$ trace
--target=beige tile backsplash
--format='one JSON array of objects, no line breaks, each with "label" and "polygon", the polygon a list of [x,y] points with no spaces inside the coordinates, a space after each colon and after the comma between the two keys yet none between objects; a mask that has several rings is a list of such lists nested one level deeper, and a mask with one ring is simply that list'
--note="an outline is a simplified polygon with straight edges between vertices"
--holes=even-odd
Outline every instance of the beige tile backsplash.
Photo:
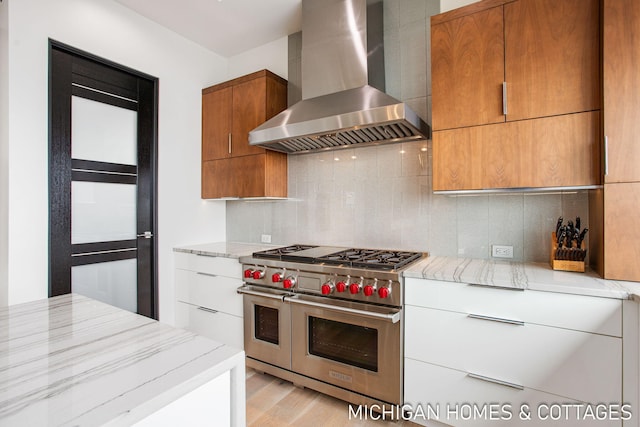
[{"label": "beige tile backsplash", "polygon": [[[513,245],[515,261],[548,262],[550,234],[560,214],[569,220],[581,215],[583,226],[588,226],[588,192],[545,194],[516,193],[464,196],[433,195],[431,181],[431,142],[416,142],[289,156],[289,200],[274,201],[227,201],[227,241],[260,242],[261,234],[270,234],[274,244],[302,243],[425,251],[434,255],[490,258],[492,244]],[[431,114],[429,16],[439,11],[438,0],[385,0],[385,65],[387,93],[405,101],[429,124]],[[299,67],[299,34],[290,37],[290,68]],[[295,70],[289,70],[290,80],[298,75]]]}]

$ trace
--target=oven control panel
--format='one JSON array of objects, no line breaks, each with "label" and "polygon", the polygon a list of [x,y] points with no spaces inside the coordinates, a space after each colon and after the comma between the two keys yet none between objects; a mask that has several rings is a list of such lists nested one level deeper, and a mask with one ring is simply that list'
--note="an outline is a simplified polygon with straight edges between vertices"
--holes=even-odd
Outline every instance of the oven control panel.
[{"label": "oven control panel", "polygon": [[402,296],[401,287],[396,274],[396,279],[385,277],[374,272],[366,272],[366,274],[355,274],[325,273],[283,268],[256,264],[243,264],[243,276],[246,283],[262,286],[284,289],[291,291],[306,293],[332,298],[336,298],[396,306],[402,306]]}]

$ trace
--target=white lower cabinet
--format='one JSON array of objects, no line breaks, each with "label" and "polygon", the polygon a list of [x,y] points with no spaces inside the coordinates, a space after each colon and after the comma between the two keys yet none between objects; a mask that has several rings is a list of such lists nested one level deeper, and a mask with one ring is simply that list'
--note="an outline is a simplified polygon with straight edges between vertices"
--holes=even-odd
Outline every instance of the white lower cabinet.
[{"label": "white lower cabinet", "polygon": [[406,281],[405,340],[405,402],[414,408],[421,407],[425,416],[414,418],[417,423],[435,426],[426,417],[453,426],[572,425],[620,426],[632,408],[622,406],[622,302],[618,300],[530,291],[517,291],[475,287],[458,283],[411,279]]},{"label": "white lower cabinet", "polygon": [[177,252],[175,256],[175,266],[176,326],[187,329],[199,334],[220,342],[240,349],[244,348],[243,327],[242,295],[237,294],[236,289],[242,285],[241,274],[241,266],[237,259],[199,255]]}]

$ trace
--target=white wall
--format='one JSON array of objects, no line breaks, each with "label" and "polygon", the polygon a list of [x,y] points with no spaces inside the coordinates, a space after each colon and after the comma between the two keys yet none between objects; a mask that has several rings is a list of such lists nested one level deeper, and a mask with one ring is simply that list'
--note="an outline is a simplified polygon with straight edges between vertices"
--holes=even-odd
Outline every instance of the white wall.
[{"label": "white wall", "polygon": [[228,78],[230,79],[245,75],[263,69],[267,69],[285,79],[288,79],[288,37],[284,37],[230,58],[229,57],[228,72]]},{"label": "white wall", "polygon": [[478,1],[480,0],[441,0],[441,4],[440,11],[442,12],[446,12],[450,10],[455,9]]},{"label": "white wall", "polygon": [[48,177],[48,134],[47,121],[48,37],[159,78],[159,158],[158,197],[159,219],[158,243],[160,320],[170,323],[174,321],[173,247],[190,243],[225,240],[225,202],[203,202],[200,197],[201,89],[227,78],[227,60],[214,54],[110,0],[3,0],[3,12],[9,11],[9,106],[8,119],[9,139],[8,198],[3,188],[3,202],[8,199],[8,255],[2,254],[8,265],[8,303],[13,304],[47,297],[48,263],[47,241]]},{"label": "white wall", "polygon": [[8,242],[6,237],[8,232],[8,138],[9,133],[8,126],[8,35],[8,3],[0,3],[0,306],[6,306],[8,285],[7,258]]}]

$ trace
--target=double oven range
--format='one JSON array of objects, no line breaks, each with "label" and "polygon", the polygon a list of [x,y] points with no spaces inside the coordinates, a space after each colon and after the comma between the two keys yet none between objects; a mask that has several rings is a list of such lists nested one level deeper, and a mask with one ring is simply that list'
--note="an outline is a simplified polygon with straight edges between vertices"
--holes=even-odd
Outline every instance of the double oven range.
[{"label": "double oven range", "polygon": [[250,256],[239,258],[243,265],[244,285],[237,291],[243,295],[244,319],[244,340],[248,366],[290,381],[299,386],[311,388],[356,404],[388,404],[401,405],[403,396],[403,307],[402,270],[426,256],[424,253],[305,245],[294,245],[254,253]]}]

